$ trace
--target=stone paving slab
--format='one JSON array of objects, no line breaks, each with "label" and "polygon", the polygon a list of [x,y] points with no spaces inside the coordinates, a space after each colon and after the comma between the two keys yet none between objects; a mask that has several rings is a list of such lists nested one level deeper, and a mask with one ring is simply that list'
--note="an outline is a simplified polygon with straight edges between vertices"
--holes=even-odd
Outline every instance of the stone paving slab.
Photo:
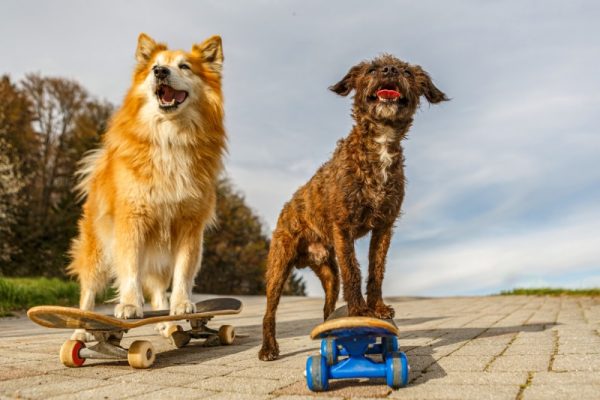
[{"label": "stone paving slab", "polygon": [[323,299],[292,297],[283,298],[278,314],[278,332],[282,358],[268,363],[256,359],[261,342],[261,324],[265,301],[264,297],[241,297],[245,307],[240,315],[216,318],[213,325],[229,323],[235,325],[238,332],[248,334],[231,346],[205,348],[201,342],[194,342],[184,349],[175,349],[149,326],[133,330],[126,335],[123,342],[126,346],[134,340],[152,340],[158,354],[154,366],[148,370],[134,370],[124,361],[87,360],[82,368],[64,368],[58,358],[58,349],[71,332],[38,327],[23,316],[0,319],[0,399],[28,398],[35,399],[123,399],[127,398],[192,399],[266,399],[299,400],[321,397],[332,399],[368,399],[383,398],[422,399],[507,399],[516,400],[545,399],[600,399],[600,298],[570,297],[491,296],[487,297],[423,298],[393,298],[388,300],[397,310],[396,321],[401,331],[400,346],[407,354],[411,368],[408,387],[393,391],[381,380],[351,380],[330,382],[331,390],[320,394],[310,392],[306,387],[303,371],[307,356],[319,353],[319,343],[308,338],[309,331],[322,320]]}]

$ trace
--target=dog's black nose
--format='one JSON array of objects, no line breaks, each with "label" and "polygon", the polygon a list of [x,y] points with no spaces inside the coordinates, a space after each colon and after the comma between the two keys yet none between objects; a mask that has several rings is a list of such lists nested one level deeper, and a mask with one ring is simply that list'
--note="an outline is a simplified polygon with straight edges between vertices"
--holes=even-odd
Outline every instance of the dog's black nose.
[{"label": "dog's black nose", "polygon": [[154,74],[156,78],[160,79],[164,79],[169,76],[170,72],[170,71],[167,67],[155,66],[153,69]]},{"label": "dog's black nose", "polygon": [[399,73],[398,72],[398,70],[395,66],[391,65],[387,65],[382,67],[382,71],[384,75],[386,75],[390,74],[390,75]]}]

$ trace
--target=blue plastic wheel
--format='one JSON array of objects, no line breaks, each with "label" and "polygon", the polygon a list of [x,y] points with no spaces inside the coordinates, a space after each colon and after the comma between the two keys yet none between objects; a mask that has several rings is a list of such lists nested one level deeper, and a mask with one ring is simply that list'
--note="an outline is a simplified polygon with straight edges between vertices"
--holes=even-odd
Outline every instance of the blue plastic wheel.
[{"label": "blue plastic wheel", "polygon": [[389,354],[386,358],[386,384],[394,389],[398,389],[404,386],[408,383],[408,374],[409,370],[407,358],[405,353],[396,351]]},{"label": "blue plastic wheel", "polygon": [[310,390],[315,392],[324,391],[328,390],[328,368],[325,357],[318,355],[320,356],[312,356],[308,358],[306,365],[306,375],[307,385]]},{"label": "blue plastic wheel", "polygon": [[339,355],[336,341],[332,338],[326,338],[321,340],[321,354],[326,360],[327,366],[331,366],[337,363]]}]

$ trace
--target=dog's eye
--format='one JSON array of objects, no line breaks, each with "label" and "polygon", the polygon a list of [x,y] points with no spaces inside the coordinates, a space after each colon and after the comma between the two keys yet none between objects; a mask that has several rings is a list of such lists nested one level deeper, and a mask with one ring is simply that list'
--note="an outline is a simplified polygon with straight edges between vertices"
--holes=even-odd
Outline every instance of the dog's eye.
[{"label": "dog's eye", "polygon": [[376,68],[374,67],[370,67],[372,68],[369,68],[367,72],[369,73],[367,74],[373,74],[376,70]]},{"label": "dog's eye", "polygon": [[179,67],[180,69],[185,70],[190,70],[190,66],[186,64],[180,64]]},{"label": "dog's eye", "polygon": [[408,70],[404,70],[403,73],[405,77],[411,77],[412,75],[412,73]]}]

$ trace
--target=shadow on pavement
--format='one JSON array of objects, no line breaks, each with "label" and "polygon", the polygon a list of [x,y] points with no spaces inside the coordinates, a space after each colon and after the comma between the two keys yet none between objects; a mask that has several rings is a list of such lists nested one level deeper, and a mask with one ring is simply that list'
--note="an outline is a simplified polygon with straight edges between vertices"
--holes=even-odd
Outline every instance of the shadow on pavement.
[{"label": "shadow on pavement", "polygon": [[[401,350],[407,353],[411,370],[411,375],[409,384],[414,384],[415,380],[423,375],[427,378],[418,380],[417,385],[424,383],[431,379],[443,378],[447,375],[443,368],[438,364],[434,357],[435,350],[440,347],[448,346],[462,342],[467,342],[474,339],[492,338],[497,336],[515,334],[523,332],[540,332],[548,329],[557,324],[553,322],[544,323],[528,324],[505,327],[477,328],[442,328],[436,329],[414,330],[401,333],[399,341],[401,345]],[[431,344],[426,346],[402,347],[402,341],[409,338],[425,338],[438,339]]]}]

